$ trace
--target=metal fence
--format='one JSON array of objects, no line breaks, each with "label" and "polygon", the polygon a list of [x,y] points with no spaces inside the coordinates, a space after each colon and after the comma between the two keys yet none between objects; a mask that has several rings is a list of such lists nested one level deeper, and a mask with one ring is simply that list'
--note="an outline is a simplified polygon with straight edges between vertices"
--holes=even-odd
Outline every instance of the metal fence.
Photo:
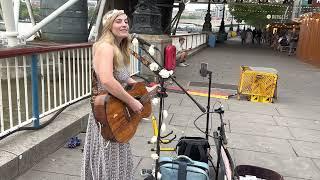
[{"label": "metal fence", "polygon": [[191,34],[186,34],[171,36],[172,40],[172,44],[176,46],[177,48],[179,45],[179,38],[181,37],[185,38],[184,44],[182,46],[183,49],[193,49],[197,48],[202,45],[207,43],[208,35],[205,33],[189,33]]},{"label": "metal fence", "polygon": [[[57,46],[41,47],[30,47],[0,50],[0,137],[32,122],[35,127],[39,126],[40,122],[40,118],[45,116],[82,98],[90,96],[91,92],[91,74],[92,52],[92,44],[86,43],[82,44],[77,44]],[[139,69],[137,60],[131,57],[131,62],[130,69],[131,74],[138,73]]]},{"label": "metal fence", "polygon": [[[1,137],[21,127],[33,122],[33,126],[39,126],[41,118],[84,97],[90,96],[91,92],[91,74],[92,52],[92,43],[83,43],[81,44],[73,44],[57,46],[40,46],[8,49],[0,50],[0,137]],[[184,35],[172,36],[172,45],[179,46],[179,37],[184,37],[185,41],[183,45],[183,49],[195,49],[202,45],[207,43],[207,34],[186,34]],[[131,63],[129,69],[132,75],[138,73],[140,69],[140,63],[131,55]],[[132,47],[134,51],[138,52],[138,46]]]}]

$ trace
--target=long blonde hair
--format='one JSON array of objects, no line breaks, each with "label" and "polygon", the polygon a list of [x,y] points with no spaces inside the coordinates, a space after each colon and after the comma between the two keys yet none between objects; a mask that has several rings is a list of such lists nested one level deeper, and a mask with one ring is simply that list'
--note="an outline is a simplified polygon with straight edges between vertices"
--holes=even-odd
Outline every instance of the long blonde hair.
[{"label": "long blonde hair", "polygon": [[118,47],[116,44],[116,39],[114,34],[113,34],[111,30],[113,25],[114,20],[119,16],[123,14],[125,14],[123,10],[115,10],[117,9],[109,11],[103,16],[102,23],[103,27],[102,31],[102,35],[100,37],[94,45],[94,47],[98,46],[101,42],[106,42],[113,46],[114,52],[113,64],[115,69],[118,69],[124,66],[128,66],[130,64],[129,53],[129,44],[130,42],[128,37],[123,39]]}]

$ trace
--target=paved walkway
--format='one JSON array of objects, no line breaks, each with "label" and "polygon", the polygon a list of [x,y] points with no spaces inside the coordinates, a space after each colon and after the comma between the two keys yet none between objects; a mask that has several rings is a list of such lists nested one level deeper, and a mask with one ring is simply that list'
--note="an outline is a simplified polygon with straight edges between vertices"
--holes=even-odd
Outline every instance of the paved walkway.
[{"label": "paved walkway", "polygon": [[[198,74],[201,61],[209,63],[209,70],[213,71],[213,82],[225,84],[237,84],[239,80],[239,67],[243,65],[269,67],[277,69],[279,73],[278,88],[278,99],[274,104],[255,103],[244,100],[238,100],[234,98],[227,100],[212,99],[212,104],[218,101],[223,102],[225,109],[225,120],[228,125],[229,150],[236,165],[245,164],[260,166],[274,170],[285,176],[285,180],[320,179],[320,99],[318,95],[320,87],[320,69],[304,63],[294,57],[290,57],[285,54],[265,48],[247,46],[243,48],[238,42],[232,41],[225,45],[221,45],[215,48],[208,48],[193,56],[188,61],[191,65],[187,67],[178,67],[176,72],[177,80],[188,88],[196,89],[198,87],[187,87],[189,81],[207,81]],[[63,147],[44,159],[23,175],[17,180],[57,179],[64,180],[75,180],[80,178],[81,156],[81,148],[71,149]],[[193,126],[192,120],[201,113],[186,95],[170,93],[164,105],[169,112],[169,117],[165,120],[168,128],[173,130],[179,136],[184,134],[193,135],[202,135]],[[153,162],[150,158],[150,149],[152,145],[146,144],[152,135],[152,127],[150,122],[144,120],[140,125],[138,132],[132,140],[136,179],[142,179],[138,172],[143,168],[150,168]],[[202,105],[206,107],[206,98],[200,97],[195,97]],[[82,140],[85,134],[80,134]],[[213,125],[217,124],[216,117]],[[170,155],[170,153],[163,153],[163,155]],[[203,128],[204,121],[201,122]]]}]

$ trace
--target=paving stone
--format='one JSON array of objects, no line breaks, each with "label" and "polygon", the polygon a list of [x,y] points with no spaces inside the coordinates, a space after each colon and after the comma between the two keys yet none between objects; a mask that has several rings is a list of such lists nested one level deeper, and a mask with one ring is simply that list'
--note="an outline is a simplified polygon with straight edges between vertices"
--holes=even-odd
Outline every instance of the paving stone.
[{"label": "paving stone", "polygon": [[256,123],[273,125],[277,125],[272,115],[269,115],[257,114],[253,112],[251,113],[240,112],[234,111],[225,111],[224,118],[224,119],[229,120],[230,120],[232,125],[238,123]]},{"label": "paving stone", "polygon": [[137,171],[138,169],[137,170],[138,165],[142,159],[142,157],[137,156],[133,156],[133,164],[134,170],[132,171]]},{"label": "paving stone", "polygon": [[284,117],[274,116],[274,118],[278,125],[282,126],[295,127],[306,129],[310,129],[319,130],[320,128],[320,120],[309,120],[298,118],[288,117]]},{"label": "paving stone", "polygon": [[80,118],[84,117],[86,115],[91,112],[91,108],[90,101],[89,99],[85,100],[84,100],[80,102],[75,105],[73,105],[69,107],[66,110],[65,109],[63,113],[69,114],[77,117]]},{"label": "paving stone", "polygon": [[320,131],[314,130],[305,129],[301,128],[289,128],[292,133],[295,138],[295,139],[303,141],[316,142],[320,143]]},{"label": "paving stone", "polygon": [[176,105],[181,105],[181,103],[186,96],[185,94],[172,93],[168,92],[167,95],[168,93],[168,97],[163,100],[165,100],[165,104]]},{"label": "paving stone", "polygon": [[320,143],[316,143],[310,142],[300,141],[290,140],[290,142],[292,145],[295,151],[298,155],[300,157],[318,158],[320,158]]},{"label": "paving stone", "polygon": [[79,147],[81,149],[83,149],[85,143],[86,133],[81,133],[76,136],[80,139],[80,143],[81,143]]},{"label": "paving stone", "polygon": [[270,125],[261,124],[255,123],[248,123],[244,124],[242,123],[238,123],[236,124],[232,124],[231,127],[231,132],[234,133],[250,134],[255,135],[261,136],[278,138],[287,139],[293,139],[293,138],[289,131],[287,127],[274,126]]},{"label": "paving stone", "polygon": [[243,112],[260,114],[269,115],[279,115],[279,114],[273,104],[267,103],[261,103],[249,102],[241,100],[240,102],[232,101],[228,102],[229,106],[229,110],[232,111]]},{"label": "paving stone", "polygon": [[58,180],[79,180],[80,178],[80,174],[79,176],[75,176],[66,174],[61,174],[49,172],[38,171],[34,170],[30,170],[21,176],[16,179],[17,180]]},{"label": "paving stone", "polygon": [[[76,176],[80,176],[81,174],[82,158],[82,153],[80,148],[73,149],[65,148],[60,148],[59,150],[54,153],[43,159],[37,164],[32,168],[32,170],[39,171],[50,172],[60,174],[66,174]],[[75,159],[79,159],[76,162]]]},{"label": "paving stone", "polygon": [[137,167],[135,173],[134,171],[134,176],[136,180],[138,180],[138,179],[140,180],[144,178],[140,175],[141,170],[144,169],[153,169],[155,166],[155,162],[152,158],[148,157],[143,157]]},{"label": "paving stone", "polygon": [[199,110],[199,108],[198,110],[196,106],[194,107],[183,106],[171,105],[169,109],[168,110],[169,113],[184,115],[194,115],[198,116],[199,115],[203,113]]},{"label": "paving stone", "polygon": [[0,150],[0,175],[1,173],[0,179],[3,180],[9,179],[18,175],[19,168],[18,170],[19,161],[16,154],[15,156],[15,154]]},{"label": "paving stone", "polygon": [[[177,126],[171,126],[171,128],[176,136],[177,136],[178,139],[183,136],[196,136],[205,137],[205,134],[198,130],[199,129],[194,128],[186,127],[188,128]],[[202,130],[205,131],[204,127]]]},{"label": "paving stone", "polygon": [[320,171],[309,158],[295,157],[286,156],[273,154],[264,153],[251,151],[238,150],[234,150],[235,154],[233,158],[237,165],[243,164],[243,165],[247,164],[262,167],[273,170],[279,173],[284,176],[309,179],[320,179]]},{"label": "paving stone", "polygon": [[[161,103],[156,104],[158,105],[152,105],[152,112],[154,113],[158,113],[160,109],[160,105],[159,104]],[[164,108],[162,109],[166,110],[170,109],[171,104],[167,103],[165,103],[164,106]]]},{"label": "paving stone", "polygon": [[[171,124],[176,126],[187,127],[194,127],[194,121],[200,116],[186,115],[174,114],[170,123]],[[214,114],[213,114],[209,116],[209,127],[211,127],[211,123],[213,123],[212,126],[215,130],[219,124],[220,126],[220,120],[218,119],[218,115]],[[201,128],[205,128],[207,123],[207,115],[202,115],[196,122],[197,126]]]},{"label": "paving stone", "polygon": [[319,122],[320,118],[320,112],[317,112],[311,109],[303,109],[301,108],[297,110],[298,109],[281,108],[277,108],[278,111],[281,116],[291,117],[305,119],[318,120]]},{"label": "paving stone", "polygon": [[275,106],[276,107],[282,109],[293,109],[298,111],[303,110],[310,110],[314,112],[320,113],[320,107],[319,103],[313,105],[307,102],[310,101],[312,99],[315,101],[319,102],[320,100],[320,98],[311,97],[303,96],[299,96],[301,97],[297,97],[299,103],[298,104],[294,103],[293,104],[279,103],[274,104]]},{"label": "paving stone", "polygon": [[320,170],[320,159],[313,159],[314,164],[315,163],[319,170]]},{"label": "paving stone", "polygon": [[[163,116],[163,121],[165,124],[169,124],[172,119],[172,118],[174,114],[169,111],[171,110],[166,110],[168,111],[168,115],[166,119],[165,120]],[[154,112],[154,115],[158,123],[159,116],[159,113],[158,112]],[[152,117],[148,118],[151,119],[151,118]]]},{"label": "paving stone", "polygon": [[283,139],[279,139],[267,137],[248,135],[233,133],[229,133],[227,134],[228,140],[228,147],[235,149],[238,149],[251,151],[268,153],[273,154],[280,154],[284,156],[291,156],[295,157],[296,156],[288,140]]},{"label": "paving stone", "polygon": [[150,144],[148,144],[148,141],[151,139],[149,138],[134,136],[130,141],[131,146],[133,155],[143,157],[150,157],[151,153],[151,148],[154,147]]},{"label": "paving stone", "polygon": [[153,130],[151,121],[144,121],[143,119],[143,122],[139,123],[139,125],[136,132],[134,136],[139,136],[143,137],[150,138],[153,136]]},{"label": "paving stone", "polygon": [[[185,96],[182,101],[181,104],[181,106],[193,107],[198,108],[196,104],[186,95]],[[198,103],[204,107],[206,110],[206,108],[208,101],[207,97],[196,96],[192,95],[192,96],[196,101]],[[222,99],[222,100],[216,98],[212,98],[211,96],[210,101],[210,107],[213,107],[214,103],[218,102],[216,101],[220,101],[224,102],[222,104],[226,104],[225,102],[226,101]],[[191,88],[194,90],[198,90],[200,88]],[[206,88],[205,90],[207,90]]]}]

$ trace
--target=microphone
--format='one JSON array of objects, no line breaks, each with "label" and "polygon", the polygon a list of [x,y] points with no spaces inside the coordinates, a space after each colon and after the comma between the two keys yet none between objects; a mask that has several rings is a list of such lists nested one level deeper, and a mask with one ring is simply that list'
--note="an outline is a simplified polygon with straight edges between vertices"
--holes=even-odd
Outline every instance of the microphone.
[{"label": "microphone", "polygon": [[[134,33],[132,35],[132,39],[137,39],[139,43],[149,46],[151,46],[151,44],[142,38],[140,38],[138,34]],[[156,47],[153,48],[157,50],[160,51],[157,47]]]}]

